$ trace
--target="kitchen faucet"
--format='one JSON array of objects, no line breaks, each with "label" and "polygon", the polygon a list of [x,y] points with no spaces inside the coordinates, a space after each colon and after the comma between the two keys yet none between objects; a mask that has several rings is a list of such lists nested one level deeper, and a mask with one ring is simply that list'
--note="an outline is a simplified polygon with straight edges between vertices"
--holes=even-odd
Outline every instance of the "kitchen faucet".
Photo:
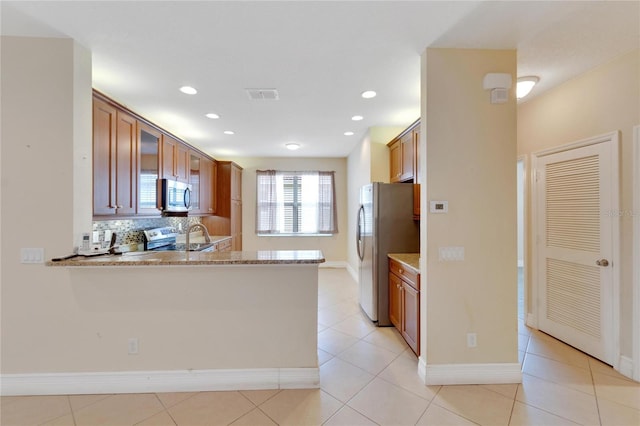
[{"label": "kitchen faucet", "polygon": [[211,242],[209,234],[207,229],[204,225],[200,223],[197,223],[192,225],[187,229],[186,236],[186,241],[185,250],[188,252],[190,248],[190,233],[194,230],[198,228],[200,228],[203,232],[205,239],[206,244]]}]

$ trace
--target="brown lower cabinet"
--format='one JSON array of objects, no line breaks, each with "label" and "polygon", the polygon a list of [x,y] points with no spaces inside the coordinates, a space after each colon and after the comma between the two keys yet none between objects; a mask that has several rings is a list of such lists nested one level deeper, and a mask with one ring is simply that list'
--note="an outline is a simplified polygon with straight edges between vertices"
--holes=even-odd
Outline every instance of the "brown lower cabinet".
[{"label": "brown lower cabinet", "polygon": [[389,316],[392,323],[399,331],[407,343],[418,357],[420,354],[420,326],[419,322],[420,314],[420,275],[407,268],[401,263],[393,259],[389,259]]}]

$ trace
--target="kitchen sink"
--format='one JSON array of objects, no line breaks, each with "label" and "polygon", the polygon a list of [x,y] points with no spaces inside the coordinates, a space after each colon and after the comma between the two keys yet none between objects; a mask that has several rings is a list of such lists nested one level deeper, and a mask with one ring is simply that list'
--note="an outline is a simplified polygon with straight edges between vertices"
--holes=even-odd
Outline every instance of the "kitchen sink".
[{"label": "kitchen sink", "polygon": [[[215,251],[215,243],[190,243],[189,246],[189,251]],[[177,243],[175,246],[175,250],[180,251],[185,251],[186,247],[186,244],[182,243]]]}]

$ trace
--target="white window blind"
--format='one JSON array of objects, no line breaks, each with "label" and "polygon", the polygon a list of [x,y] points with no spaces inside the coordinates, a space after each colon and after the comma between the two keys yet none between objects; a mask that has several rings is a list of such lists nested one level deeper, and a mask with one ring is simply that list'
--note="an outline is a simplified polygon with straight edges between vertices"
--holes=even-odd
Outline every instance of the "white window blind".
[{"label": "white window blind", "polygon": [[139,203],[141,208],[155,208],[157,204],[157,183],[158,174],[150,173],[142,171],[140,175],[140,198]]},{"label": "white window blind", "polygon": [[293,172],[269,170],[257,170],[257,185],[256,234],[333,234],[338,232],[336,219],[337,215],[335,200],[335,172],[312,171],[306,172]]}]

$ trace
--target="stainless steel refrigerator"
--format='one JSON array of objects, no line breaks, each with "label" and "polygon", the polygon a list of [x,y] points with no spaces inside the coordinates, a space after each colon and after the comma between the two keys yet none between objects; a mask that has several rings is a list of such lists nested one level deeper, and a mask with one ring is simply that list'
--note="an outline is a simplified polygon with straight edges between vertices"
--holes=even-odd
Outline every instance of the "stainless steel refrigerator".
[{"label": "stainless steel refrigerator", "polygon": [[420,248],[419,221],[413,221],[413,185],[406,183],[387,184],[375,182],[362,187],[360,191],[360,204],[357,223],[357,249],[360,260],[359,267],[359,302],[362,309],[370,319],[379,326],[388,326],[392,325],[389,319],[388,278],[388,253],[418,253]]}]

